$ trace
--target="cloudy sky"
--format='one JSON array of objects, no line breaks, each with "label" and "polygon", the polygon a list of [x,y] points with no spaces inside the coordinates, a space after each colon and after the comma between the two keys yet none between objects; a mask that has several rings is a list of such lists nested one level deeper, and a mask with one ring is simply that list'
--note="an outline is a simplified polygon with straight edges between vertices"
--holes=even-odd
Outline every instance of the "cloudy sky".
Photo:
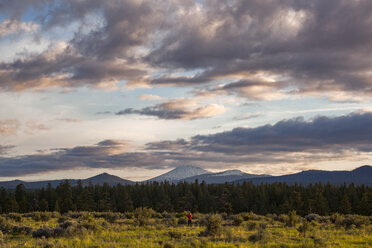
[{"label": "cloudy sky", "polygon": [[132,180],[144,180],[180,165],[195,165],[214,171],[237,169],[250,173],[266,173],[278,175],[309,169],[349,170],[372,162],[372,0],[231,0],[227,1],[209,0],[60,0],[1,0],[0,8],[0,180],[20,179],[29,180],[60,178],[85,178],[105,171]]}]

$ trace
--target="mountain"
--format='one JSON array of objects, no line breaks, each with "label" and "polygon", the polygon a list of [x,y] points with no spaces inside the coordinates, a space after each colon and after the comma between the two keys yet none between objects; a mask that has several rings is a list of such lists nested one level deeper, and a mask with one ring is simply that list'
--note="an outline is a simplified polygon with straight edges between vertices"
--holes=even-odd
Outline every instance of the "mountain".
[{"label": "mountain", "polygon": [[105,183],[106,183],[112,186],[115,185],[120,184],[124,185],[129,184],[134,184],[134,182],[129,180],[123,179],[117,176],[111,175],[107,173],[103,173],[98,175],[97,175],[84,180],[83,181],[82,179],[83,185],[86,185],[90,183],[90,182],[95,185],[95,184],[99,184],[101,185]]},{"label": "mountain", "polygon": [[296,183],[305,185],[312,184],[320,182],[325,184],[329,182],[329,183],[337,185],[344,184],[344,183],[348,184],[353,183],[357,185],[362,184],[372,186],[372,166],[366,165],[355,169],[351,171],[332,171],[314,170],[310,170],[288,175],[267,177],[238,179],[233,183],[241,183],[245,181],[251,182],[255,184],[267,183],[284,182],[288,184],[292,184]]},{"label": "mountain", "polygon": [[[22,184],[20,183],[24,184],[25,188],[28,189],[38,189],[43,187],[47,187],[48,183],[50,183],[52,187],[55,187],[66,180],[68,180],[71,186],[76,186],[79,180],[75,179],[64,179],[62,180],[51,180],[43,181],[29,182],[18,180],[0,182],[0,187],[3,187],[9,189],[15,189],[17,185]],[[119,183],[123,185],[128,184],[134,184],[134,182],[106,173],[104,173],[85,179],[81,180],[81,181],[84,186],[89,184],[90,182],[94,185],[97,184],[102,185],[106,183],[111,186],[119,184]]]},{"label": "mountain", "polygon": [[205,174],[210,172],[199,167],[188,165],[184,166],[181,166],[174,169],[166,173],[148,180],[150,182],[155,182],[153,181],[161,182],[163,181],[174,182],[178,181],[182,179],[200,175]]},{"label": "mountain", "polygon": [[[235,183],[250,182],[255,184],[268,183],[284,182],[288,184],[292,184],[296,183],[304,185],[318,183],[318,182],[335,184],[336,185],[353,183],[357,185],[362,184],[372,186],[372,166],[365,165],[350,171],[333,171],[313,170],[303,171],[298,173],[280,176],[260,175],[248,174],[238,170],[229,170],[217,173],[213,173],[198,167],[192,166],[184,166],[178,167],[166,173],[146,181],[144,182],[156,182],[166,181],[174,183],[182,181],[193,183],[196,179],[200,182],[204,181],[208,184],[219,184],[227,182]],[[125,185],[128,184],[132,184],[136,183],[107,173],[103,173],[86,179],[81,180],[83,185],[88,185],[89,183],[103,185],[101,184],[107,183],[111,186],[119,184]],[[31,182],[16,180],[0,182],[0,187],[11,189],[15,189],[18,184],[24,184],[27,189],[39,189],[47,186],[49,182],[54,188],[67,179],[62,180],[54,180]],[[79,180],[73,179],[68,179],[69,183],[73,186],[77,184]]]},{"label": "mountain", "polygon": [[195,176],[186,178],[185,179],[181,179],[181,181],[189,182],[191,183],[196,181],[194,180],[198,180],[199,182],[203,182],[203,181],[208,184],[222,184],[226,182],[231,182],[242,179],[261,177],[267,177],[270,175],[258,175],[245,173],[239,170],[229,170],[225,171],[216,173],[209,173]]}]

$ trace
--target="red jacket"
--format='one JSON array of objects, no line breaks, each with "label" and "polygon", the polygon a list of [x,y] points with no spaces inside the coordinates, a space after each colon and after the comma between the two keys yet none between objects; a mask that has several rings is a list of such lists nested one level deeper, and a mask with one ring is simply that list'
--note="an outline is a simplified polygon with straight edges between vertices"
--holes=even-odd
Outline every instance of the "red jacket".
[{"label": "red jacket", "polygon": [[188,220],[192,220],[192,216],[190,212],[187,216]]}]

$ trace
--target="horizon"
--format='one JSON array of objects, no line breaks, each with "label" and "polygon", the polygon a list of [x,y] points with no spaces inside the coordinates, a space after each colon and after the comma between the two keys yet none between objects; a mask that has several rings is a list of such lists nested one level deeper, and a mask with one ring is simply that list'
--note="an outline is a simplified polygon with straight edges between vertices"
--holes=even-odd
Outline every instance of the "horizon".
[{"label": "horizon", "polygon": [[[64,180],[86,180],[96,176],[100,176],[101,175],[106,174],[110,176],[114,176],[118,177],[122,179],[128,180],[135,183],[141,182],[145,182],[146,181],[165,174],[172,171],[178,167],[176,167],[164,173],[157,175],[153,176],[155,177],[147,178],[142,180],[134,181],[136,180],[131,180],[125,177],[121,177],[114,174],[112,174],[105,172],[84,178],[77,178],[79,177],[73,178],[59,178],[44,180],[30,181],[15,179],[10,181],[34,182],[43,181]],[[349,170],[315,170],[318,171],[329,171],[333,172],[340,171],[351,171],[364,167],[372,167],[371,165],[362,165]],[[308,169],[310,170],[300,171],[288,174],[268,175],[271,176],[282,176],[294,174],[307,171],[315,171],[312,169]],[[210,171],[206,170],[209,171],[205,174],[213,173],[217,173],[221,172],[228,171],[230,170],[216,171]],[[180,167],[184,167],[189,166],[191,165],[186,165],[182,166],[177,166]],[[248,173],[240,170],[238,170],[244,173]],[[257,174],[260,175],[267,175],[265,174]],[[7,182],[5,181],[0,181],[1,182]],[[196,166],[192,166],[190,167],[194,167]]]},{"label": "horizon", "polygon": [[147,180],[181,165],[189,164],[211,171],[239,170],[252,174],[286,175],[306,170],[351,170],[372,163],[372,59],[369,53],[372,49],[370,12],[372,5],[368,0],[356,1],[336,1],[325,4],[320,1],[249,1],[240,0],[224,2],[214,0],[176,2],[167,0],[81,1],[36,1],[14,1],[8,4],[0,4],[0,172],[0,181],[20,180],[29,181],[88,178],[105,172],[133,181]]}]

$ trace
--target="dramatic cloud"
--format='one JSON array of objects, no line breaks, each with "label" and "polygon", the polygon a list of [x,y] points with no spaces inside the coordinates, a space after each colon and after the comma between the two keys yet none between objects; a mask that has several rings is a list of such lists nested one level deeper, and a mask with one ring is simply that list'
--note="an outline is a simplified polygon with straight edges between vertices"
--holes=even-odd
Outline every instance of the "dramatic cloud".
[{"label": "dramatic cloud", "polygon": [[[188,140],[181,139],[173,141],[164,141],[148,143],[142,151],[131,151],[129,143],[116,140],[105,140],[93,146],[82,146],[66,149],[59,149],[55,152],[47,154],[23,156],[14,158],[0,158],[0,175],[5,176],[18,176],[53,171],[67,170],[77,168],[139,168],[152,169],[167,168],[183,164],[192,164],[212,168],[232,168],[243,165],[252,167],[266,165],[267,171],[275,172],[277,168],[284,164],[300,167],[316,162],[347,160],[353,160],[353,155],[358,158],[367,157],[372,154],[371,140],[372,136],[372,113],[356,113],[338,117],[318,117],[310,121],[305,121],[301,118],[280,121],[274,125],[267,125],[254,128],[236,128],[230,131],[207,135],[197,135]],[[3,153],[10,148],[2,146]]]},{"label": "dramatic cloud", "polygon": [[[325,97],[337,101],[349,100],[360,101],[372,96],[372,80],[370,75],[372,59],[368,52],[372,49],[371,13],[372,3],[368,0],[351,1],[347,0],[333,0],[325,2],[321,0],[277,1],[246,0],[222,1],[215,0],[199,1],[136,1],[132,0],[118,1],[64,1],[60,4],[45,0],[28,1],[7,1],[1,4],[0,14],[7,18],[0,24],[0,35],[32,30],[39,24],[38,35],[63,27],[69,38],[53,41],[51,47],[40,53],[28,53],[14,61],[0,64],[0,89],[8,90],[42,89],[52,87],[72,87],[89,86],[116,89],[118,82],[125,81],[130,86],[151,84],[156,85],[190,86],[207,85],[223,80],[224,86],[210,89],[258,100],[269,100],[281,98],[286,94],[308,94]],[[21,21],[21,17],[30,10],[34,10],[37,23]],[[63,49],[52,48],[59,42],[65,42]],[[181,76],[175,72],[186,72]]]},{"label": "dramatic cloud", "polygon": [[222,113],[225,112],[225,108],[223,106],[215,104],[211,104],[204,106],[197,106],[196,100],[188,99],[175,99],[150,107],[146,107],[140,110],[136,110],[131,108],[125,109],[116,113],[116,115],[120,115],[137,114],[141,115],[154,116],[160,119],[174,119],[191,120],[203,118],[209,118]]},{"label": "dramatic cloud", "polygon": [[[63,27],[74,24],[80,24],[78,32],[73,33],[73,38],[65,42],[64,46],[55,48],[56,42],[47,50],[39,54],[32,54],[8,63],[0,63],[0,85],[3,90],[22,90],[35,88],[40,89],[54,87],[77,87],[85,85],[115,89],[116,84],[122,80],[133,81],[140,83],[147,74],[137,57],[136,49],[141,49],[149,39],[164,16],[160,11],[164,8],[159,4],[148,2],[139,3],[135,1],[128,0],[119,2],[81,1],[67,1],[46,11],[45,15],[38,18],[44,21],[40,24],[46,31],[52,28]],[[102,19],[102,21],[95,24],[92,20]]]},{"label": "dramatic cloud", "polygon": [[[153,65],[161,65],[172,68],[197,69],[203,70],[192,77],[168,77],[152,80],[152,84],[181,85],[194,85],[203,84],[223,79],[228,80],[239,78],[239,80],[272,79],[274,88],[291,89],[291,94],[307,94],[320,95],[327,93],[339,96],[331,100],[338,100],[355,99],[355,95],[371,96],[372,90],[372,81],[370,75],[372,61],[367,51],[371,49],[372,33],[368,31],[371,24],[370,14],[372,5],[370,1],[317,1],[247,1],[243,0],[230,2],[212,1],[207,1],[196,11],[183,12],[184,19],[180,18],[176,29],[165,38],[160,46],[151,52],[147,58]],[[234,88],[244,96],[246,87]],[[265,99],[261,93],[261,99]]]},{"label": "dramatic cloud", "polygon": [[274,125],[267,125],[254,128],[236,128],[230,131],[208,135],[198,135],[193,137],[189,140],[182,139],[174,141],[167,141],[155,142],[147,144],[147,149],[152,151],[156,150],[161,151],[179,151],[195,153],[195,159],[210,154],[217,154],[216,157],[221,157],[223,161],[227,163],[238,162],[246,164],[257,163],[311,163],[316,161],[340,159],[341,158],[349,159],[353,156],[361,157],[367,154],[372,154],[372,146],[370,141],[372,138],[372,113],[354,113],[349,115],[331,118],[329,117],[318,117],[310,121],[305,121],[301,118],[280,121]]},{"label": "dramatic cloud", "polygon": [[372,136],[372,114],[368,113],[358,114],[353,114],[334,118],[326,117],[318,117],[311,121],[305,121],[301,118],[280,121],[274,125],[267,125],[254,128],[236,128],[231,131],[204,136],[202,135],[194,136],[190,142],[192,149],[225,153],[245,154],[261,152],[322,152],[337,153],[343,150],[353,150],[363,152],[372,152],[372,146],[371,142]]}]

